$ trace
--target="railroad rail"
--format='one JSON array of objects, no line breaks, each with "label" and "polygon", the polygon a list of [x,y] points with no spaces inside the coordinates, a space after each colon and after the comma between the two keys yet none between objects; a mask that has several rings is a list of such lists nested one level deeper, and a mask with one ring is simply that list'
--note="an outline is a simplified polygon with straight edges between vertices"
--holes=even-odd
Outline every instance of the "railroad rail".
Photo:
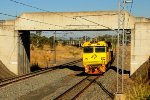
[{"label": "railroad rail", "polygon": [[13,78],[0,81],[0,87],[2,87],[13,83],[16,82],[29,78],[42,74],[47,73],[54,70],[58,69],[64,66],[70,65],[70,66],[82,61],[82,59],[77,59],[79,60],[71,61],[71,62],[56,66],[49,68],[44,69],[37,71],[27,74],[19,76]]},{"label": "railroad rail", "polygon": [[100,75],[98,76],[88,76],[73,86],[63,93],[54,99],[55,100],[73,100],[80,96],[86,89],[100,77]]}]

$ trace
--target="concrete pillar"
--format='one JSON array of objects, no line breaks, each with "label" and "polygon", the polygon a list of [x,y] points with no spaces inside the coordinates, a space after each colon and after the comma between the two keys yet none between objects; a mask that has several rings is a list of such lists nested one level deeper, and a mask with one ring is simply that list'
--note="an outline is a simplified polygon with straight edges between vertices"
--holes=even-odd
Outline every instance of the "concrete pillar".
[{"label": "concrete pillar", "polygon": [[18,47],[18,67],[19,65],[18,71],[19,75],[26,74],[30,72],[30,32],[28,31],[21,31],[20,30],[19,35],[18,44],[19,42]]},{"label": "concrete pillar", "polygon": [[2,28],[0,28],[0,59],[2,62],[7,68],[7,69],[17,75],[18,75],[18,32],[13,30],[13,26],[5,26]]},{"label": "concrete pillar", "polygon": [[130,72],[131,70],[131,76],[146,60],[147,62],[149,55],[150,57],[150,22],[144,22],[142,23],[136,23],[135,26],[135,32],[132,32],[131,35],[131,68]]},{"label": "concrete pillar", "polygon": [[134,66],[138,65],[137,64],[137,62],[135,60],[135,30],[131,30],[131,56],[130,69],[130,74],[132,75],[133,74],[135,70]]}]

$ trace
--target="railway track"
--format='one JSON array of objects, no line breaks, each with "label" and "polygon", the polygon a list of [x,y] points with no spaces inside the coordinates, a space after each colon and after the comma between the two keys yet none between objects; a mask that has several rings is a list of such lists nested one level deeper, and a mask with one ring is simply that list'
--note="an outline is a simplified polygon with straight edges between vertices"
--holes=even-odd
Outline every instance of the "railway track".
[{"label": "railway track", "polygon": [[44,69],[37,71],[31,73],[16,77],[13,78],[0,81],[0,87],[4,87],[5,86],[13,83],[16,82],[26,79],[37,76],[38,75],[39,75],[50,72],[51,71],[61,68],[64,66],[70,65],[68,66],[70,66],[82,61],[82,59],[78,59],[80,60],[76,60],[71,62],[56,66],[49,68]]},{"label": "railway track", "polygon": [[54,99],[55,100],[73,100],[80,96],[86,89],[100,77],[100,75],[98,76],[88,76],[76,84],[72,87],[70,88],[66,91]]}]

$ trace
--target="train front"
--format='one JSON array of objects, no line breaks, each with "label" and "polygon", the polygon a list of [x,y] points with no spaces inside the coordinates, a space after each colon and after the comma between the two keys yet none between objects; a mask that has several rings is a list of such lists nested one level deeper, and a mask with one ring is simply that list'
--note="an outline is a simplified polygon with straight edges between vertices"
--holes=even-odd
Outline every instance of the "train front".
[{"label": "train front", "polygon": [[105,72],[106,71],[106,67],[107,61],[106,59],[108,55],[107,56],[107,52],[106,48],[107,50],[107,45],[105,41],[101,41],[94,43],[90,42],[86,42],[82,45],[83,49],[83,65],[85,68],[85,73],[92,74],[101,74]]}]

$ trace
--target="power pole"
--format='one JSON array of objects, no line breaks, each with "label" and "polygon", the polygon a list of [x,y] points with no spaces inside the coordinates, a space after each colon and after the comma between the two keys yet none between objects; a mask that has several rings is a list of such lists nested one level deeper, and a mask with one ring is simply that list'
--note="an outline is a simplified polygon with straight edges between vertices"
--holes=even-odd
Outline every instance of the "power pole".
[{"label": "power pole", "polygon": [[[125,39],[125,28],[124,30],[125,22],[125,14],[126,4],[132,2],[131,0],[130,1],[128,0],[129,1],[125,0],[118,0],[118,28],[117,43],[117,91],[115,96],[115,100],[125,100],[124,93],[124,87],[123,85],[124,81],[123,76],[124,78],[123,74],[124,76],[124,67],[125,61],[124,63],[125,55],[124,57],[125,53],[125,42],[126,44]],[[119,83],[119,66],[122,70],[122,78],[121,76],[122,80],[121,78],[122,81]],[[121,84],[121,90],[119,90],[119,84],[120,84]],[[122,52],[119,51],[122,50]],[[122,48],[121,46],[122,44]]]}]

